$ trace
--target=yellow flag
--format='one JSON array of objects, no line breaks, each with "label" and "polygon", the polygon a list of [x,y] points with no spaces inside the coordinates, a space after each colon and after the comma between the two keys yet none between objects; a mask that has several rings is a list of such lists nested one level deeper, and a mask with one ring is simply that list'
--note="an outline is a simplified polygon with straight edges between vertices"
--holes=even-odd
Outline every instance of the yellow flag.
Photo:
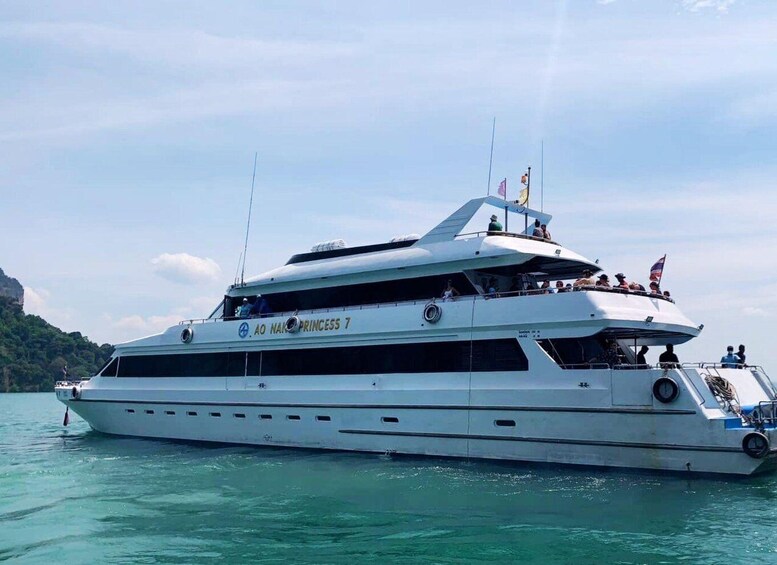
[{"label": "yellow flag", "polygon": [[528,202],[529,194],[529,190],[527,186],[520,191],[519,197],[517,201],[517,204],[521,206],[526,206]]}]

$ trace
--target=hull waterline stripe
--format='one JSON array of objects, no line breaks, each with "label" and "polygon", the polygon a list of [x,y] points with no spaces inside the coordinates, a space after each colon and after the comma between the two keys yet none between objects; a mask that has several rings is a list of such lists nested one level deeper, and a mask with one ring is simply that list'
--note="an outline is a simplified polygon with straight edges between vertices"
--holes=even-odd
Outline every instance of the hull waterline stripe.
[{"label": "hull waterline stripe", "polygon": [[67,399],[68,402],[81,403],[102,403],[172,405],[242,407],[273,408],[366,409],[409,410],[465,410],[490,411],[556,412],[589,413],[641,414],[652,415],[694,415],[697,411],[681,409],[677,410],[605,407],[560,407],[492,406],[438,405],[405,405],[374,404],[368,405],[335,404],[283,403],[263,403],[195,401],[133,400],[104,399]]},{"label": "hull waterline stripe", "polygon": [[734,452],[742,453],[741,449],[734,447],[716,447],[663,444],[655,444],[624,442],[568,439],[556,438],[540,438],[463,434],[451,434],[416,432],[400,432],[373,430],[364,430],[345,429],[337,431],[344,434],[412,437],[422,437],[446,439],[465,439],[538,443],[596,446],[623,448],[654,449],[688,451]]}]

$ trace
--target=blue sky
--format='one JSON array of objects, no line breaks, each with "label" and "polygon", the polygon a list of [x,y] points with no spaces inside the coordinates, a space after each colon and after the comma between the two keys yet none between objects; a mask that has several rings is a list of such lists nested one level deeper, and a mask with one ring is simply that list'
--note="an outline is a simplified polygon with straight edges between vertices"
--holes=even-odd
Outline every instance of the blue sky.
[{"label": "blue sky", "polygon": [[351,245],[380,241],[405,233],[424,233],[463,202],[485,192],[492,116],[497,118],[493,187],[505,176],[513,192],[523,169],[530,164],[539,181],[540,143],[545,143],[545,210],[553,214],[552,235],[572,249],[643,282],[652,263],[666,252],[665,284],[689,316],[706,326],[701,338],[678,350],[684,360],[719,359],[728,343],[746,343],[752,359],[777,371],[771,336],[777,310],[775,183],[777,176],[777,5],[770,1],[732,0],[469,2],[6,2],[0,8],[0,227],[0,266],[27,287],[27,308],[66,330],[80,330],[94,340],[115,342],[151,333],[183,318],[205,316],[233,278],[242,248],[254,150],[259,153],[253,225],[246,271],[255,275],[320,241],[343,237]]}]

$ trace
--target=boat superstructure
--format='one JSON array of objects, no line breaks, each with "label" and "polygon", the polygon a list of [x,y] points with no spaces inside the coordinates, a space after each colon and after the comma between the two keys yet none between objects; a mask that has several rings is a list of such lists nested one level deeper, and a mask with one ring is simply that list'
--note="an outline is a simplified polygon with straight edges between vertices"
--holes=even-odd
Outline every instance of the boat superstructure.
[{"label": "boat superstructure", "polygon": [[[333,246],[292,257],[286,265],[229,288],[221,304],[208,319],[186,321],[162,333],[117,346],[110,362],[88,382],[58,384],[55,394],[98,431],[120,435],[264,445],[479,458],[699,472],[750,474],[774,468],[777,450],[772,449],[777,400],[771,383],[761,367],[724,367],[714,364],[637,364],[638,347],[681,344],[699,335],[703,327],[689,320],[671,299],[649,293],[584,285],[551,294],[538,286],[543,279],[573,281],[585,271],[599,272],[600,266],[555,242],[529,235],[535,219],[547,224],[549,215],[491,197],[471,200],[424,236],[353,248]],[[483,205],[502,209],[522,231],[462,232]],[[440,298],[449,281],[456,294]]]}]

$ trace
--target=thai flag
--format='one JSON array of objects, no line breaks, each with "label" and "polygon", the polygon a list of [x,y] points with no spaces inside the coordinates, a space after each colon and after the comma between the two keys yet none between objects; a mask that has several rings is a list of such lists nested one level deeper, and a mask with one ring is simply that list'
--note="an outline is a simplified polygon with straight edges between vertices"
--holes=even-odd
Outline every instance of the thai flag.
[{"label": "thai flag", "polygon": [[505,200],[506,198],[506,182],[507,184],[506,177],[499,185],[498,190],[498,194],[504,198]]},{"label": "thai flag", "polygon": [[657,281],[661,279],[664,267],[666,256],[665,256],[660,259],[651,267],[650,272],[650,281]]}]

